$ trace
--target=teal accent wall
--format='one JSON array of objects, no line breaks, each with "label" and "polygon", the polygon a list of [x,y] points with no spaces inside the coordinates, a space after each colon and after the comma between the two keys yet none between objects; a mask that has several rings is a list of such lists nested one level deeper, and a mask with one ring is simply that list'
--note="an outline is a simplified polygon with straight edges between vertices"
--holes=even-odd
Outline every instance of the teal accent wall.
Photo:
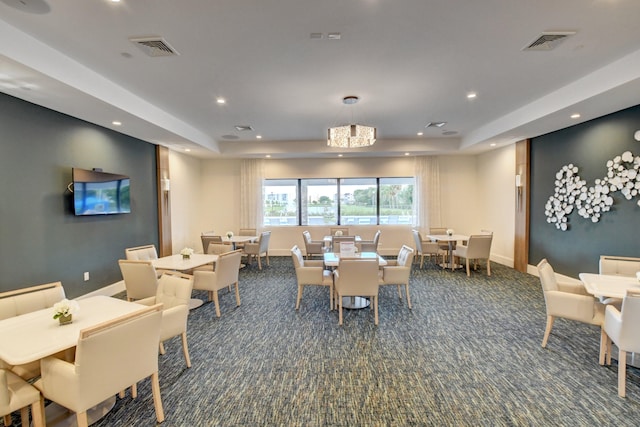
[{"label": "teal accent wall", "polygon": [[579,272],[597,272],[599,255],[610,255],[640,257],[640,207],[637,203],[640,195],[628,200],[618,191],[612,194],[614,200],[613,209],[603,214],[599,221],[595,223],[578,215],[575,209],[568,217],[568,230],[563,232],[547,222],[544,208],[548,198],[554,194],[556,174],[563,166],[571,163],[579,168],[578,173],[588,186],[593,186],[596,179],[606,176],[608,171],[606,162],[629,150],[635,157],[640,156],[640,143],[634,139],[634,133],[640,129],[640,105],[628,109],[532,139],[531,146],[531,203],[529,263],[535,265],[543,258],[547,258],[556,272],[577,278]]},{"label": "teal accent wall", "polygon": [[[117,260],[124,257],[124,248],[144,244],[158,244],[155,146],[151,144],[0,93],[0,292],[55,281],[61,281],[69,297],[75,297],[122,280]],[[72,178],[72,167],[88,169],[101,168],[106,172],[128,175],[131,179],[131,214],[77,217],[73,215],[71,193],[66,189]],[[84,271],[90,272],[90,281],[83,281]]]}]

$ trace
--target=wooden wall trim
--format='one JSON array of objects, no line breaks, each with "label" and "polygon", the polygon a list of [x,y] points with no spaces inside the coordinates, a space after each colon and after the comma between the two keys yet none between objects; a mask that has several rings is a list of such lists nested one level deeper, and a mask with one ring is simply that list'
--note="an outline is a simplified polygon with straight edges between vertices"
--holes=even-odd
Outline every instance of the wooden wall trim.
[{"label": "wooden wall trim", "polygon": [[163,182],[170,183],[169,156],[169,148],[161,146],[156,146],[157,192],[158,207],[159,247],[159,256],[166,256],[172,254],[171,219],[171,205],[170,190],[166,188]]},{"label": "wooden wall trim", "polygon": [[518,271],[523,272],[527,272],[529,249],[529,225],[530,205],[529,201],[530,189],[530,139],[516,142],[516,148],[515,152],[516,158],[516,175],[520,175],[520,181],[521,187],[516,187],[515,220],[514,245],[514,268]]}]

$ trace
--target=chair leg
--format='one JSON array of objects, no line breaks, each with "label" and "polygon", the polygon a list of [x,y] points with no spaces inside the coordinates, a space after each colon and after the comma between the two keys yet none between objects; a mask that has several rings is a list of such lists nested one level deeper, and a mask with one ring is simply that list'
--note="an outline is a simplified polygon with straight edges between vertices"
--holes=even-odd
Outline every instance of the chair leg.
[{"label": "chair leg", "polygon": [[618,395],[621,397],[625,397],[626,393],[626,351],[619,349],[618,366]]},{"label": "chair leg", "polygon": [[486,262],[487,264],[487,276],[491,276],[490,260],[487,258]]},{"label": "chair leg", "polygon": [[265,255],[267,264],[267,266],[270,266],[270,263],[268,251]]},{"label": "chair leg", "polygon": [[131,395],[132,399],[136,399],[137,397],[137,383],[135,383],[131,385]]},{"label": "chair leg", "polygon": [[257,257],[259,269],[260,270],[262,269],[261,262],[261,256],[259,255],[257,255]]},{"label": "chair leg", "polygon": [[241,304],[241,301],[239,291],[239,283],[237,282],[235,282],[235,293],[237,306],[238,308]]},{"label": "chair leg", "polygon": [[156,416],[156,418],[159,423],[163,422],[165,418],[161,398],[159,380],[159,376],[157,371],[152,374],[151,378],[152,386],[152,391]]},{"label": "chair leg", "polygon": [[166,351],[165,350],[163,343],[164,342],[160,342],[159,345],[159,351],[161,355],[164,355]]},{"label": "chair leg", "polygon": [[44,404],[43,399],[39,399],[39,400],[31,405],[31,409],[33,424],[36,427],[44,427],[46,423],[43,408]]},{"label": "chair leg", "polygon": [[29,426],[29,407],[27,406],[20,408],[21,424],[23,426]]},{"label": "chair leg", "polygon": [[80,412],[76,413],[76,415],[77,423],[78,427],[88,427],[88,423],[86,410],[82,412]]},{"label": "chair leg", "polygon": [[424,254],[422,252],[420,259],[420,269],[424,268],[423,267],[424,258]]},{"label": "chair leg", "polygon": [[552,328],[554,321],[554,317],[552,316],[547,316],[547,320],[546,327],[542,343],[542,347],[545,348]]},{"label": "chair leg", "polygon": [[605,361],[605,357],[607,344],[608,337],[604,329],[604,328],[601,327],[600,341],[599,362],[600,365],[604,365]]},{"label": "chair leg", "polygon": [[299,284],[298,287],[298,291],[297,296],[295,309],[299,311],[299,307],[303,291],[303,285]]},{"label": "chair leg", "polygon": [[469,258],[466,258],[466,268],[467,276],[470,277],[470,263]]},{"label": "chair leg", "polygon": [[401,285],[397,285],[397,288],[399,299],[402,300],[402,298]]},{"label": "chair leg", "polygon": [[218,292],[216,291],[214,292],[213,293],[213,299],[215,307],[216,315],[218,318],[221,317],[219,302]]},{"label": "chair leg", "polygon": [[334,296],[333,291],[334,293],[333,285],[330,284],[329,289],[330,306],[330,310],[331,312],[334,308]]},{"label": "chair leg", "polygon": [[11,414],[8,414],[3,417],[4,422],[4,426],[7,427],[11,426],[12,422]]},{"label": "chair leg", "polygon": [[339,325],[342,325],[343,323],[343,309],[342,298],[339,293],[338,296],[339,302],[338,300],[339,308]]},{"label": "chair leg", "polygon": [[409,283],[405,284],[406,293],[408,308],[411,309],[412,309],[410,298],[409,289],[409,285],[407,284]]},{"label": "chair leg", "polygon": [[191,368],[191,363],[188,349],[187,336],[186,331],[181,334],[183,353],[185,358],[186,364],[188,368]]},{"label": "chair leg", "polygon": [[374,307],[374,323],[377,327],[378,323],[378,298],[375,294],[373,297]]}]

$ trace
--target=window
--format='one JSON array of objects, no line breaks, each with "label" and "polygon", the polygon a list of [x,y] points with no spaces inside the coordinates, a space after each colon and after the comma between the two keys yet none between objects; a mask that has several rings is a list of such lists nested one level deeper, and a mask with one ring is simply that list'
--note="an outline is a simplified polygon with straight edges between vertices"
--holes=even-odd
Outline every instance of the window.
[{"label": "window", "polygon": [[324,225],[415,224],[413,199],[415,178],[411,177],[400,177],[398,178],[343,178],[289,179],[265,180],[263,185],[264,197],[264,224],[268,226]]},{"label": "window", "polygon": [[263,186],[263,196],[264,204],[263,208],[264,216],[263,220],[265,225],[271,226],[276,225],[281,226],[285,226],[289,225],[293,226],[298,225],[298,194],[297,190],[298,184],[298,180],[266,180]]},{"label": "window", "polygon": [[337,224],[338,212],[338,203],[337,196],[338,192],[336,179],[304,179],[300,181],[302,206],[301,207],[302,216],[301,225],[333,225]]}]

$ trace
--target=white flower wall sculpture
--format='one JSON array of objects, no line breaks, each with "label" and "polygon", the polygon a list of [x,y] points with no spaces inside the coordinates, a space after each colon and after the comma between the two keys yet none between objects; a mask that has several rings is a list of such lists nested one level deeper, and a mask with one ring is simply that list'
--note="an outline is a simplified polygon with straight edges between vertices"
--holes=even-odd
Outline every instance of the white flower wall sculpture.
[{"label": "white flower wall sculpture", "polygon": [[[554,195],[550,197],[545,205],[545,212],[548,223],[554,224],[556,228],[566,232],[568,228],[568,216],[575,208],[580,216],[593,222],[598,222],[602,214],[609,211],[614,203],[612,194],[618,191],[628,200],[632,200],[640,194],[640,156],[634,156],[629,150],[625,152],[606,163],[608,171],[606,176],[600,179],[596,179],[593,187],[587,187],[586,181],[582,180],[578,174],[579,168],[571,164],[563,166],[556,174],[555,189]],[[640,199],[636,202],[640,207]]]}]

